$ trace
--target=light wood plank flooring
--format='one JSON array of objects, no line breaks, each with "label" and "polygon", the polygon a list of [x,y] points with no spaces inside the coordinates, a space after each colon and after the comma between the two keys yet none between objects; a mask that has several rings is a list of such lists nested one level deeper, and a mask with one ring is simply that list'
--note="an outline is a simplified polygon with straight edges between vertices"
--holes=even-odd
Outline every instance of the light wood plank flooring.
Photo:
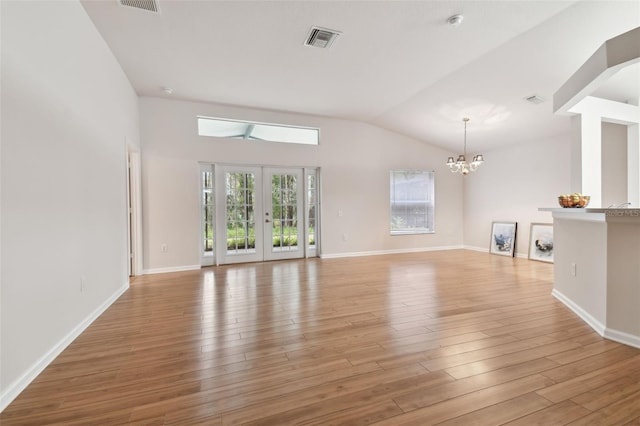
[{"label": "light wood plank flooring", "polygon": [[266,425],[306,424],[449,425],[640,425],[640,350],[600,338],[595,332],[551,296],[553,265],[462,250],[338,259],[314,259],[216,267],[190,272],[146,276],[135,279],[130,289],[55,360],[0,416],[1,425],[87,424]]}]

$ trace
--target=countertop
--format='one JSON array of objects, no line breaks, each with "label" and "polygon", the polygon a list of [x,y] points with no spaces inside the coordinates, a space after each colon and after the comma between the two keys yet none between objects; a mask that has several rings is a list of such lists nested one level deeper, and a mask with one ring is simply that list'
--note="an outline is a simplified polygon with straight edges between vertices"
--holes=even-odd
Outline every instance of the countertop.
[{"label": "countertop", "polygon": [[551,212],[554,216],[557,214],[578,219],[583,218],[582,220],[594,220],[602,221],[607,218],[611,219],[616,218],[636,218],[640,219],[640,208],[590,208],[538,208],[539,211]]}]

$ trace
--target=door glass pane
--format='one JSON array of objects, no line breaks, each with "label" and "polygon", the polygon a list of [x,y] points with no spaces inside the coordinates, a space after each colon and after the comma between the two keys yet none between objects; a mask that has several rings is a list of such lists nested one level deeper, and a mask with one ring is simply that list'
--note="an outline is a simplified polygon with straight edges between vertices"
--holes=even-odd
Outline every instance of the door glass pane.
[{"label": "door glass pane", "polygon": [[317,204],[316,183],[316,178],[315,174],[308,175],[307,185],[308,207],[308,248],[315,248],[316,244],[316,208]]},{"label": "door glass pane", "polygon": [[240,254],[255,253],[255,223],[254,219],[255,197],[255,176],[251,173],[235,172],[237,173],[225,173],[226,200],[227,199],[226,207],[227,254],[231,255],[236,254]]},{"label": "door glass pane", "polygon": [[272,246],[274,252],[283,251],[294,251],[298,249],[297,233],[297,191],[296,189],[297,179],[296,175],[281,174],[272,176],[272,216],[273,214]]},{"label": "door glass pane", "polygon": [[211,255],[213,252],[214,241],[213,224],[213,209],[214,205],[213,192],[213,171],[202,171],[201,175],[202,191],[202,233],[202,247],[205,255]]}]

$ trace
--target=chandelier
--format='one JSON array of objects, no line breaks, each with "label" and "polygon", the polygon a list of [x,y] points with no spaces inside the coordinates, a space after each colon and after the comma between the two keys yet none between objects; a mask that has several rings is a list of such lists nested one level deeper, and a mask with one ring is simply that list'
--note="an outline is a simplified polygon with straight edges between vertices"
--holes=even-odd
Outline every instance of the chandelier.
[{"label": "chandelier", "polygon": [[463,175],[466,175],[478,169],[478,168],[484,161],[483,155],[479,154],[475,155],[472,160],[471,163],[467,163],[466,158],[466,145],[467,123],[470,119],[466,117],[463,118],[464,126],[464,149],[463,154],[459,155],[455,162],[453,157],[449,157],[446,164],[450,169],[453,173],[459,172]]}]

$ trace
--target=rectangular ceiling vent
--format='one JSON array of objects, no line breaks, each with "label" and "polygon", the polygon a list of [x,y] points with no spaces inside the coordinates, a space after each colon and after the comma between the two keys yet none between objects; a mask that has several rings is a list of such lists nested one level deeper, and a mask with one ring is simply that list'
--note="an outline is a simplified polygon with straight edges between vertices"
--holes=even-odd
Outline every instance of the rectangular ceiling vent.
[{"label": "rectangular ceiling vent", "polygon": [[312,27],[309,35],[304,45],[311,46],[321,48],[329,48],[335,40],[341,33],[338,31],[328,29],[319,27]]},{"label": "rectangular ceiling vent", "polygon": [[545,102],[545,99],[537,95],[532,95],[525,98],[524,99],[529,102],[537,105],[542,103]]},{"label": "rectangular ceiling vent", "polygon": [[139,9],[155,13],[159,13],[160,12],[158,4],[156,0],[118,0],[118,3],[122,6],[130,7]]}]

